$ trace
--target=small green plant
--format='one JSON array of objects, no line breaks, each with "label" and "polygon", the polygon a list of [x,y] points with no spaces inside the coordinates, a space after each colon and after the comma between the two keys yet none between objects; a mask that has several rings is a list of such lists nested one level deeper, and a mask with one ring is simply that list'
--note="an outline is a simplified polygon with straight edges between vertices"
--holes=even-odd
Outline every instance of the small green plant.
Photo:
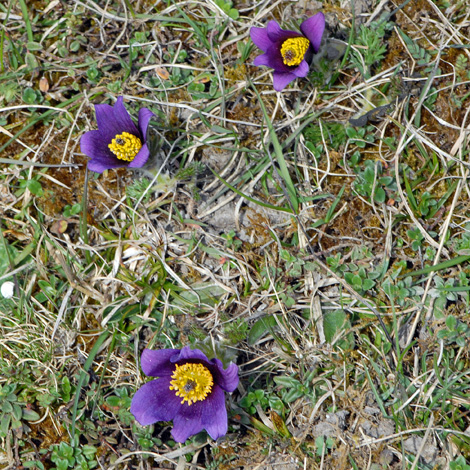
[{"label": "small green plant", "polygon": [[235,345],[242,341],[246,339],[249,327],[248,322],[240,318],[241,319],[236,319],[226,324],[224,328],[224,333],[228,339],[230,344]]},{"label": "small green plant", "polygon": [[452,462],[449,462],[449,466],[450,470],[470,470],[470,465],[468,465],[464,457],[460,455],[457,459]]},{"label": "small green plant", "polygon": [[13,82],[2,83],[2,94],[0,97],[0,101],[4,100],[7,104],[15,100],[19,94],[20,92],[20,88],[18,84],[18,83],[11,81]]},{"label": "small green plant", "polygon": [[371,274],[366,272],[365,267],[360,267],[356,273],[350,272],[345,272],[344,275],[345,279],[353,288],[359,292],[363,292],[374,288],[375,284],[374,280],[371,278]]},{"label": "small green plant", "polygon": [[299,398],[305,396],[309,397],[313,402],[315,399],[315,393],[313,389],[311,389],[309,385],[315,373],[311,371],[305,378],[302,382],[294,377],[281,376],[273,378],[276,384],[281,387],[280,393],[281,395],[282,401],[288,404],[293,402]]},{"label": "small green plant", "polygon": [[342,256],[341,253],[338,253],[333,256],[330,256],[326,258],[327,264],[331,269],[337,273],[342,273],[348,270],[348,264],[343,262]]},{"label": "small green plant", "polygon": [[50,451],[52,451],[50,459],[56,466],[56,470],[66,470],[70,468],[74,470],[91,470],[97,466],[97,462],[95,459],[97,448],[90,445],[84,445],[73,447],[69,444],[65,442],[61,442],[58,446],[57,444],[51,446]]},{"label": "small green plant", "polygon": [[344,144],[346,140],[346,130],[344,124],[333,122],[320,122],[317,124],[308,126],[304,131],[304,135],[306,140],[306,145],[309,149],[321,147],[323,150],[323,139],[330,146],[337,150],[338,150],[340,146]]},{"label": "small green plant", "polygon": [[27,189],[34,195],[40,197],[44,195],[44,191],[39,180],[41,176],[40,174],[30,179],[19,179],[19,188],[15,193],[16,196],[21,196]]},{"label": "small green plant", "polygon": [[151,183],[149,179],[144,177],[136,180],[130,185],[126,186],[126,194],[128,197],[137,201],[141,199],[143,195],[144,196],[142,200],[143,204],[147,203],[152,195],[152,190],[150,189]]},{"label": "small green plant", "polygon": [[422,246],[422,243],[424,239],[424,237],[418,227],[413,229],[407,230],[407,234],[411,241],[412,241],[411,246],[411,247],[414,251],[418,251]]},{"label": "small green plant", "polygon": [[39,280],[38,285],[42,290],[36,294],[35,297],[39,302],[43,303],[47,301],[54,302],[56,301],[57,297],[65,286],[64,282],[60,280],[55,276],[51,274],[49,280]]},{"label": "small green plant", "polygon": [[162,441],[158,438],[154,437],[154,425],[146,426],[141,426],[134,423],[133,431],[137,438],[137,441],[141,449],[146,450],[150,450],[156,447],[160,447],[162,445]]},{"label": "small green plant", "polygon": [[[423,287],[413,285],[413,280],[411,276],[406,276],[403,280],[396,281],[394,282],[389,276],[381,283],[381,287],[386,294],[392,301],[400,306],[405,306],[414,305],[420,302],[421,296],[423,295],[424,291]],[[393,275],[394,278],[399,275],[401,269],[398,269]]]},{"label": "small green plant", "polygon": [[86,73],[88,80],[91,84],[96,84],[98,81],[101,75],[101,72],[94,66],[92,66],[87,69]]},{"label": "small green plant", "polygon": [[316,455],[320,457],[324,455],[334,447],[335,442],[333,438],[331,437],[318,436],[315,440],[316,454]]},{"label": "small green plant", "polygon": [[241,247],[243,244],[242,240],[239,239],[236,234],[234,230],[231,230],[230,232],[221,235],[226,241],[227,242],[227,246],[229,249],[233,249],[234,251],[238,251]]},{"label": "small green plant", "polygon": [[362,74],[366,78],[370,78],[371,74],[370,70],[371,66],[380,61],[384,58],[387,49],[383,42],[385,30],[389,25],[385,22],[381,22],[380,26],[376,23],[370,25],[370,27],[361,26],[357,38],[356,36],[355,44],[361,47],[353,48],[351,58],[353,64]]},{"label": "small green plant", "polygon": [[215,0],[215,4],[225,13],[232,19],[234,20],[238,20],[239,18],[239,13],[237,9],[233,8],[233,2],[230,0]]},{"label": "small green plant", "polygon": [[378,203],[384,203],[387,199],[387,191],[393,194],[397,191],[397,187],[394,178],[390,176],[382,176],[383,171],[383,167],[380,161],[368,160],[364,162],[364,169],[358,171],[357,178],[354,185],[355,189],[360,195],[373,200]]},{"label": "small green plant", "polygon": [[271,409],[275,411],[282,416],[285,411],[285,407],[282,401],[279,397],[272,393],[268,393],[264,390],[260,389],[249,391],[247,395],[240,400],[239,404],[245,411],[251,415],[257,414],[256,405],[260,405],[264,412],[265,410]]},{"label": "small green plant", "polygon": [[346,128],[346,134],[351,140],[351,144],[355,145],[360,148],[365,148],[368,143],[372,143],[376,140],[373,134],[373,126],[368,126],[366,127],[362,127],[358,128],[350,127]]},{"label": "small green plant", "polygon": [[195,77],[191,84],[190,83],[187,89],[188,91],[194,99],[214,99],[219,87],[217,79],[215,75],[205,72],[203,73]]},{"label": "small green plant", "polygon": [[432,56],[431,53],[421,47],[418,43],[407,36],[402,30],[398,28],[398,32],[404,41],[407,47],[409,52],[416,61],[417,61],[418,65],[424,66],[429,65],[432,60]]},{"label": "small green plant", "polygon": [[10,429],[17,429],[22,427],[21,420],[34,421],[40,418],[39,414],[25,406],[25,404],[20,401],[15,393],[17,385],[15,384],[7,384],[0,386],[0,437],[5,438],[7,435]]},{"label": "small green plant", "polygon": [[[456,302],[460,294],[466,296],[465,288],[460,293],[457,285],[456,287],[456,278],[452,278],[444,279],[439,276],[434,276],[435,287],[429,291],[429,295],[434,298],[434,314],[437,319],[441,319],[444,318],[446,306],[447,306],[448,302]],[[459,285],[465,285],[467,280],[465,276],[465,280],[460,279]],[[463,329],[463,325],[459,331],[459,332]],[[456,331],[453,327],[451,331]],[[452,324],[452,320],[449,320]]]},{"label": "small green plant", "polygon": [[41,93],[39,91],[32,88],[26,87],[23,91],[22,95],[23,101],[27,104],[38,104],[42,102],[43,101],[43,97]]},{"label": "small green plant", "polygon": [[424,217],[428,216],[433,208],[437,205],[437,201],[433,198],[432,194],[427,191],[426,191],[421,195],[421,200],[418,207],[418,210],[421,216]]},{"label": "small green plant", "polygon": [[468,343],[470,336],[470,328],[467,324],[462,322],[456,318],[452,314],[446,318],[445,323],[447,327],[437,332],[437,337],[444,340],[446,344],[450,344],[455,343],[458,347],[463,347]]},{"label": "small green plant", "polygon": [[133,416],[129,411],[131,403],[131,398],[129,395],[127,388],[123,387],[124,388],[117,388],[115,391],[115,395],[110,396],[106,398],[106,403],[110,406],[112,411],[118,416],[120,422],[126,426],[130,425],[135,421]]},{"label": "small green plant", "polygon": [[280,251],[280,258],[286,261],[285,270],[288,276],[295,277],[300,277],[302,274],[302,268],[305,264],[305,261],[295,256],[293,256],[288,250],[282,249]]},{"label": "small green plant", "polygon": [[69,218],[79,214],[81,212],[82,208],[81,203],[77,203],[73,205],[66,205],[63,210],[63,215],[65,218]]}]

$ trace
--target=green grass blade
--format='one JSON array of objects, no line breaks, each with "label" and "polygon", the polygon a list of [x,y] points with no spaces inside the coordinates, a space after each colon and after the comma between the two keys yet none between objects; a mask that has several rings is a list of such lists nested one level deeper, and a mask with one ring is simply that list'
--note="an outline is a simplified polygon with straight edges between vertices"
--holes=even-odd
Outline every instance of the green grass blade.
[{"label": "green grass blade", "polygon": [[466,261],[470,260],[470,255],[462,255],[457,257],[456,257],[446,261],[412,272],[406,273],[399,276],[400,278],[410,276],[426,275],[432,272],[443,270],[460,264]]},{"label": "green grass blade", "polygon": [[256,200],[245,194],[240,191],[229,183],[219,175],[213,169],[209,167],[213,174],[225,185],[230,189],[240,196],[260,206],[270,209],[287,213],[292,214],[292,210],[287,208],[279,207],[266,203]]},{"label": "green grass blade", "polygon": [[27,34],[28,40],[30,42],[34,42],[34,38],[31,25],[28,14],[28,9],[25,1],[23,0],[19,0],[19,2],[24,20],[25,22],[25,26]]},{"label": "green grass blade", "polygon": [[75,441],[75,434],[78,405],[80,397],[80,393],[83,386],[88,376],[88,372],[100,348],[110,335],[110,331],[104,331],[99,337],[96,341],[92,348],[81,372],[79,377],[75,394],[73,407],[72,412],[72,420],[71,443],[75,446],[78,444]]},{"label": "green grass blade", "polygon": [[290,201],[295,213],[298,213],[299,201],[296,189],[289,173],[286,161],[285,161],[281,144],[280,144],[273,126],[264,104],[256,88],[252,85],[260,104],[267,125],[277,161],[280,168],[280,174],[286,186]]}]

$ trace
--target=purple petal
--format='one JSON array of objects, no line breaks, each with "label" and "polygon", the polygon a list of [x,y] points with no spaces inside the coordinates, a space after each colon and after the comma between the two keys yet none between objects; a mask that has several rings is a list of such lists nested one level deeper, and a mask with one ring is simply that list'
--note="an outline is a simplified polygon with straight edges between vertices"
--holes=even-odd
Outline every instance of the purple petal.
[{"label": "purple petal", "polygon": [[91,158],[100,157],[101,159],[108,158],[111,160],[117,160],[113,153],[109,150],[108,145],[112,141],[105,141],[103,138],[102,132],[98,130],[93,130],[87,132],[81,136],[80,143],[81,151],[85,154]]},{"label": "purple petal", "polygon": [[250,30],[250,36],[254,44],[260,49],[266,52],[268,48],[272,45],[272,41],[268,36],[267,29],[265,28],[252,27]]},{"label": "purple petal", "polygon": [[238,375],[238,368],[235,364],[231,363],[225,370],[222,363],[219,359],[214,358],[210,361],[211,365],[211,371],[213,375],[215,383],[223,389],[228,392],[233,392],[237,388],[239,380]]},{"label": "purple petal", "polygon": [[175,354],[171,359],[171,362],[175,363],[178,362],[183,361],[187,362],[189,360],[198,360],[206,363],[210,363],[207,357],[203,352],[198,349],[192,349],[187,345],[180,350],[179,354]]},{"label": "purple petal", "polygon": [[275,71],[280,72],[290,73],[294,67],[290,67],[283,63],[283,59],[280,52],[280,48],[274,45],[269,48],[267,52],[255,58],[253,65],[259,66],[264,65],[274,69]]},{"label": "purple petal", "polygon": [[204,412],[202,416],[202,426],[207,431],[211,438],[215,440],[223,436],[227,433],[228,427],[227,410],[226,410],[224,393],[221,388],[215,387],[209,397],[204,402]]},{"label": "purple petal", "polygon": [[292,68],[292,73],[297,77],[306,77],[309,71],[309,66],[308,64],[304,59],[296,68]]},{"label": "purple petal", "polygon": [[294,73],[287,73],[277,72],[275,71],[273,75],[273,86],[276,91],[281,91],[292,81],[297,77]]},{"label": "purple petal", "polygon": [[130,133],[138,137],[139,133],[138,130],[124,106],[122,97],[119,97],[113,107],[106,104],[95,105],[96,121],[97,119],[98,128],[107,144],[111,143],[112,139],[117,135],[126,132]]},{"label": "purple petal", "polygon": [[88,166],[88,170],[96,172],[101,174],[101,173],[106,170],[115,168],[126,167],[128,163],[122,160],[114,159],[115,160],[109,159],[105,159],[97,157],[90,160],[87,165]]},{"label": "purple petal", "polygon": [[135,157],[129,164],[128,166],[131,168],[140,168],[144,166],[148,159],[150,154],[147,144],[144,144]]},{"label": "purple petal", "polygon": [[256,57],[253,62],[253,65],[258,66],[266,66],[270,67],[270,62],[271,64],[270,58],[267,53],[264,54],[262,54]]},{"label": "purple petal", "polygon": [[273,42],[282,44],[286,39],[295,37],[299,37],[302,35],[297,32],[289,30],[285,30],[281,29],[277,22],[272,20],[268,23],[267,28],[267,34],[269,39]]},{"label": "purple petal", "polygon": [[280,52],[280,48],[276,48],[272,47],[267,53],[270,63],[270,67],[274,69],[274,70],[278,72],[291,73],[294,67],[289,66],[284,64],[282,56]]},{"label": "purple petal", "polygon": [[273,42],[275,42],[281,39],[282,33],[283,31],[277,22],[273,20],[272,20],[270,21],[269,21],[266,28],[269,39]]},{"label": "purple petal", "polygon": [[149,122],[153,116],[156,116],[153,112],[146,108],[142,108],[139,110],[138,119],[138,125],[141,135],[143,139],[143,143],[145,143],[147,138],[147,130],[149,123]]},{"label": "purple petal", "polygon": [[173,439],[178,442],[184,442],[190,437],[205,429],[214,440],[226,434],[228,427],[224,393],[221,388],[216,386],[206,400],[197,402],[190,405],[182,405],[173,421],[174,425],[172,432]]},{"label": "purple petal", "polygon": [[320,47],[321,41],[325,26],[325,19],[324,14],[320,12],[303,22],[300,26],[302,32],[310,41],[313,48],[317,53]]},{"label": "purple petal", "polygon": [[186,403],[181,406],[178,413],[173,420],[173,428],[171,433],[175,441],[182,443],[186,441],[189,437],[198,433],[203,430],[202,417],[206,412],[205,404],[207,400],[203,401],[199,401],[190,405]]},{"label": "purple petal", "polygon": [[176,396],[175,392],[169,389],[171,378],[165,377],[159,379],[153,380],[143,385],[134,395],[132,399],[130,411],[141,425],[149,425],[159,421],[168,421],[174,419],[180,413],[183,406],[181,403],[181,398]]},{"label": "purple petal", "polygon": [[160,377],[170,376],[173,374],[175,367],[171,359],[171,358],[176,355],[181,351],[178,349],[168,349],[156,350],[144,349],[144,350],[141,356],[141,367],[143,371],[147,376]]}]

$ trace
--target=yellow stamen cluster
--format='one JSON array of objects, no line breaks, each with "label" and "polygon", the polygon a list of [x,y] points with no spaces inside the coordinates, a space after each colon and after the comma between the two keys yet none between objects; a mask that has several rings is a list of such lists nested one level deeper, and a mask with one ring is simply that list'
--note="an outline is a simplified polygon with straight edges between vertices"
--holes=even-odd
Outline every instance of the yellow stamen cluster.
[{"label": "yellow stamen cluster", "polygon": [[281,55],[282,55],[284,64],[291,66],[296,66],[300,64],[304,58],[305,54],[309,47],[310,41],[304,37],[296,37],[294,38],[290,38],[283,42],[281,48]]},{"label": "yellow stamen cluster", "polygon": [[176,369],[173,374],[170,389],[176,391],[176,396],[183,397],[182,404],[187,401],[189,406],[197,401],[204,401],[211,391],[213,384],[213,378],[211,372],[201,364],[193,363],[187,363],[180,366],[176,364]]},{"label": "yellow stamen cluster", "polygon": [[108,146],[112,153],[114,153],[118,159],[124,160],[130,162],[134,159],[137,154],[142,147],[142,143],[140,139],[136,136],[127,132],[122,132],[124,133],[116,135],[112,142]]}]

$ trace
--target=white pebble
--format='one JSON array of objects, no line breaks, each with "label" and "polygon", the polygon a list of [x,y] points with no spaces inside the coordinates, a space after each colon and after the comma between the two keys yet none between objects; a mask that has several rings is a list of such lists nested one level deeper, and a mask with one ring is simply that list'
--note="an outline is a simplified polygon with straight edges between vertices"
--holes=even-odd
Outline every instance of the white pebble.
[{"label": "white pebble", "polygon": [[3,297],[9,299],[13,297],[15,284],[13,282],[9,281],[5,282],[1,285],[1,293]]}]

